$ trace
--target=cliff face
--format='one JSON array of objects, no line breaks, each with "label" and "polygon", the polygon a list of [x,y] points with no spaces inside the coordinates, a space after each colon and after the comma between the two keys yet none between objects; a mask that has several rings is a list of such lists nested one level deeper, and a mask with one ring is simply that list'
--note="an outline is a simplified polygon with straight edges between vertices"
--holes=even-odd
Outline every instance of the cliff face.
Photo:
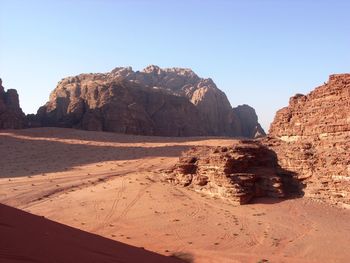
[{"label": "cliff face", "polygon": [[[268,137],[253,141],[238,141],[231,147],[196,147],[184,153],[175,167],[169,171],[166,180],[204,193],[209,195],[227,199],[232,202],[242,204],[257,196],[283,197],[290,195],[304,195],[311,198],[350,209],[350,74],[331,75],[329,81],[307,95],[298,94],[290,99],[289,106],[278,111],[272,124]],[[245,125],[237,127],[242,130],[253,131],[255,120],[252,113],[254,110],[247,106],[241,106],[236,108],[235,116],[246,120]]]},{"label": "cliff face", "polygon": [[248,105],[243,104],[245,105],[240,105],[234,108],[233,109],[233,113],[238,119],[238,123],[240,123],[239,129],[241,130],[238,132],[245,135],[245,137],[252,138],[257,138],[262,137],[266,135],[263,129],[259,123],[258,122],[258,117],[254,109]]},{"label": "cliff face", "polygon": [[288,106],[278,111],[270,128],[269,134],[269,138],[264,142],[277,153],[280,165],[284,168],[298,173],[298,178],[306,184],[305,195],[317,199],[347,207],[350,207],[350,97],[350,74],[340,74],[338,75],[331,75],[328,82],[316,89],[306,96],[299,94],[291,98]]},{"label": "cliff face", "polygon": [[[248,114],[242,118],[233,110],[225,94],[217,88],[213,80],[199,78],[192,70],[179,68],[163,69],[156,66],[150,66],[141,71],[134,72],[131,68],[117,68],[106,74],[83,74],[73,77],[69,77],[62,80],[51,94],[48,103],[39,109],[36,118],[45,126],[73,127],[90,130],[100,130],[145,135],[178,136],[194,136],[205,135],[254,137],[256,131],[251,131],[250,127],[258,126],[256,115],[252,117]],[[255,124],[246,125],[245,120],[256,120]],[[240,129],[244,126],[249,128]]]},{"label": "cliff face", "polygon": [[17,129],[24,128],[25,124],[25,116],[20,107],[18,95],[16,90],[10,89],[6,91],[2,85],[2,81],[0,78],[0,129]]}]

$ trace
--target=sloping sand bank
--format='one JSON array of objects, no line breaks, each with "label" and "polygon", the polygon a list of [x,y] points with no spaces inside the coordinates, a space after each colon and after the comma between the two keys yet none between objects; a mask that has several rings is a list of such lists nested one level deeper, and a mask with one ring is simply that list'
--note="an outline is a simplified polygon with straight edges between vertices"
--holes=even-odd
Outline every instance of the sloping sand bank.
[{"label": "sloping sand bank", "polygon": [[0,254],[0,262],[68,262],[107,262],[159,262],[170,263],[183,262],[178,259],[167,257],[122,243],[61,224],[54,222],[43,217],[38,216],[1,204],[0,205],[0,233],[1,237],[0,242],[1,251]]}]

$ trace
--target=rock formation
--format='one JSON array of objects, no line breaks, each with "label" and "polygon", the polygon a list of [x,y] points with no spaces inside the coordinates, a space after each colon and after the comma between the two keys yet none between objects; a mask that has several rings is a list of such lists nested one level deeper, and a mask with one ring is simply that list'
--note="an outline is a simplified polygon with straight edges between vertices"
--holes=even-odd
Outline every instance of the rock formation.
[{"label": "rock formation", "polygon": [[[271,126],[268,137],[253,141],[242,141],[232,147],[205,147],[195,148],[183,154],[178,163],[167,175],[167,180],[176,184],[190,187],[197,191],[224,198],[239,204],[245,203],[255,196],[267,196],[280,197],[292,194],[303,194],[308,197],[344,207],[350,208],[350,74],[330,75],[329,81],[307,95],[298,94],[291,98],[288,106],[278,111]],[[239,107],[236,116],[254,116],[248,111],[254,111],[246,106]],[[249,131],[253,131],[254,120],[246,122]],[[242,131],[245,126],[241,126]]]},{"label": "rock formation", "polygon": [[262,127],[261,126],[258,122],[258,117],[254,109],[248,105],[244,104],[245,105],[240,105],[234,108],[233,109],[234,114],[239,120],[240,125],[240,129],[239,133],[249,138],[258,138],[263,137],[266,135]]},{"label": "rock formation", "polygon": [[20,107],[19,102],[17,91],[13,89],[8,89],[6,92],[2,85],[2,81],[0,78],[0,129],[17,129],[24,128],[25,124],[25,116]]},{"label": "rock formation", "polygon": [[195,147],[185,153],[179,158],[179,162],[174,168],[167,172],[166,180],[172,183],[188,187],[202,193],[212,196],[223,198],[234,204],[244,204],[250,201],[254,197],[261,197],[265,196],[274,197],[283,197],[298,194],[302,194],[302,185],[296,180],[294,174],[282,169],[277,163],[277,158],[275,153],[257,141],[235,141],[232,147]]},{"label": "rock formation", "polygon": [[195,136],[204,135],[253,137],[264,133],[259,124],[254,110],[248,106],[249,110],[233,109],[224,93],[218,89],[212,80],[199,78],[192,70],[179,68],[163,69],[156,66],[150,66],[141,71],[134,72],[131,68],[116,68],[109,73],[101,74],[83,74],[73,77],[69,77],[62,80],[51,94],[48,103],[39,109],[36,117],[32,121],[40,121],[41,125],[46,126],[72,127],[90,130],[98,130],[145,135],[176,136]]},{"label": "rock formation", "polygon": [[304,191],[306,196],[319,200],[345,207],[350,207],[350,93],[350,74],[341,74],[337,75],[331,75],[328,82],[317,88],[306,96],[298,94],[291,98],[289,102],[289,106],[278,111],[270,128],[269,134],[269,138],[264,139],[264,143],[271,149],[277,153],[278,157],[279,165],[285,169],[292,171],[298,174],[298,179],[304,182],[307,186]]}]

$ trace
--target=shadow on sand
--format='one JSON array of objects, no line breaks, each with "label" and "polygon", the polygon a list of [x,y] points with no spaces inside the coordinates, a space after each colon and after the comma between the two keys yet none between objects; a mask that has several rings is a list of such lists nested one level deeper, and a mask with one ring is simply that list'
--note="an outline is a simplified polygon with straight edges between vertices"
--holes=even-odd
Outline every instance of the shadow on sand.
[{"label": "shadow on sand", "polygon": [[[10,132],[0,134],[0,148],[2,153],[6,153],[0,160],[0,178],[28,176],[70,170],[79,166],[107,161],[123,161],[158,157],[162,158],[171,157],[179,157],[182,152],[193,146],[188,142],[194,138],[175,138],[132,136],[111,133],[91,132],[71,129],[41,128],[18,131],[14,134]],[[304,186],[295,173],[286,170],[279,166],[278,157],[275,152],[263,145],[252,159],[248,153],[247,164],[240,162],[232,166],[233,172],[247,172],[255,174],[260,181],[254,182],[255,193],[264,193],[254,195],[255,198],[269,196],[263,188],[273,188],[273,182],[264,174],[274,171],[281,178],[282,188],[286,198],[298,198],[304,195],[303,190]],[[255,144],[255,141],[245,140],[244,144]],[[283,198],[273,198],[273,202],[281,202]],[[205,140],[204,136],[196,140]]]},{"label": "shadow on sand", "polygon": [[80,165],[91,164],[106,161],[115,161],[144,159],[150,157],[176,157],[180,156],[181,152],[192,146],[186,145],[150,146],[146,147],[140,146],[126,146],[121,145],[115,146],[93,145],[89,145],[89,143],[68,143],[60,141],[48,140],[41,138],[20,138],[2,134],[0,137],[0,144],[1,152],[7,153],[0,158],[0,178],[28,176],[53,172],[59,172],[69,170]]},{"label": "shadow on sand", "polygon": [[8,206],[0,204],[0,248],[1,246],[0,259],[1,262],[53,262],[61,263],[72,262],[85,262],[83,263],[103,262],[107,263],[124,262],[136,263],[141,262],[164,263],[175,263],[186,262],[177,258],[164,256],[144,249],[135,247],[64,225]]},{"label": "shadow on sand", "polygon": [[26,136],[37,137],[41,137],[61,139],[74,139],[84,141],[92,142],[125,143],[143,143],[147,142],[156,143],[182,143],[190,141],[201,141],[207,139],[240,139],[238,138],[234,138],[215,136],[208,136],[186,137],[170,137],[154,136],[150,136],[127,134],[116,133],[110,132],[89,131],[77,129],[68,128],[46,127],[41,128],[34,128],[19,130],[16,131],[16,134],[25,134]]}]

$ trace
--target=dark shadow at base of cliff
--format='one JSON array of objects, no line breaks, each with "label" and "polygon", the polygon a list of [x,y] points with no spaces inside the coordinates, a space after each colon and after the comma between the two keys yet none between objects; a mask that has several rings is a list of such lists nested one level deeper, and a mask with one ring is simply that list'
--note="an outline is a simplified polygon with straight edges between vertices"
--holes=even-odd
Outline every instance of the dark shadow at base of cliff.
[{"label": "dark shadow at base of cliff", "polygon": [[[268,183],[264,182],[265,186],[270,184],[269,188],[273,188],[274,184],[280,184],[279,188],[282,189],[283,197],[275,198],[275,191],[271,196],[267,191],[267,193],[263,191],[263,195],[256,194],[250,203],[260,203],[271,204],[281,202],[288,199],[300,198],[304,196],[304,191],[305,185],[302,181],[298,179],[298,174],[292,171],[284,169],[279,165],[278,161],[278,157],[275,151],[265,146],[262,146],[262,152],[264,156],[269,156],[271,168],[275,171],[275,173],[280,180],[279,182],[269,181]],[[255,173],[261,175],[261,170]],[[255,188],[257,188],[258,183],[255,183]],[[264,176],[261,176],[260,179],[264,179]],[[257,191],[258,193],[261,191]]]},{"label": "dark shadow at base of cliff", "polygon": [[291,199],[296,198],[300,198],[304,196],[304,189],[306,185],[301,182],[297,177],[297,173],[293,172],[280,168],[279,174],[282,180],[283,184],[283,190],[285,193],[287,198]]}]

